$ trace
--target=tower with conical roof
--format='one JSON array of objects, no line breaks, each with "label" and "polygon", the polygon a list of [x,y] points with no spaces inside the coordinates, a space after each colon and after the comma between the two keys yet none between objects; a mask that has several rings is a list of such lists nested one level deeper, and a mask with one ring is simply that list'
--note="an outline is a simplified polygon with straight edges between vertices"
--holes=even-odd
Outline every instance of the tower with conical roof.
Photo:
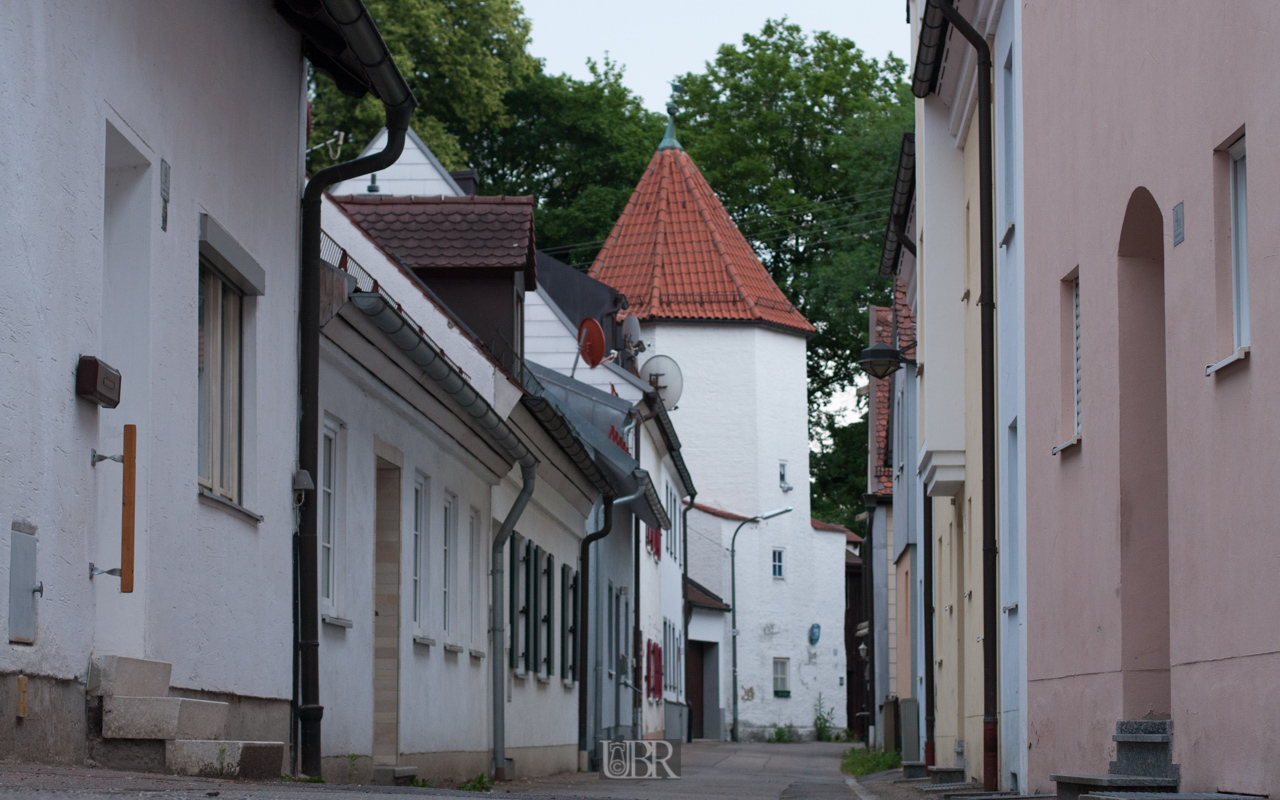
[{"label": "tower with conical roof", "polygon": [[[673,120],[629,201],[590,269],[590,275],[624,293],[641,326],[647,356],[670,355],[681,367],[685,388],[672,417],[679,426],[685,459],[700,491],[688,522],[689,578],[728,601],[733,587],[725,551],[739,521],[789,506],[792,512],[744,527],[736,547],[740,739],[750,739],[781,723],[812,732],[817,694],[840,715],[835,724],[843,726],[845,660],[842,640],[844,597],[845,541],[842,535],[814,529],[810,515],[806,342],[815,329],[781,291],[676,136]],[[730,615],[695,607],[690,610],[689,647],[703,647],[703,674],[719,671],[718,690],[707,695],[702,716],[706,736],[729,735],[733,708]],[[720,635],[714,643],[706,638],[718,623]],[[722,719],[719,732],[706,720]]]}]

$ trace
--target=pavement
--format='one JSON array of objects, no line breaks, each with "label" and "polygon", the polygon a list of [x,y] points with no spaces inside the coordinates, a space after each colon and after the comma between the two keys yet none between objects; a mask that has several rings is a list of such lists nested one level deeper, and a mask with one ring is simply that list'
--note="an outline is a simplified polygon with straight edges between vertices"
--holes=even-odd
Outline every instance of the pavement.
[{"label": "pavement", "polygon": [[[838,766],[848,744],[808,742],[788,744],[697,742],[683,746],[681,780],[605,781],[596,774],[569,773],[497,785],[494,794],[531,800],[578,800],[588,798],[611,798],[618,800],[713,800],[720,798],[736,800],[860,800]],[[476,797],[475,793],[436,789],[309,784],[286,781],[256,783],[127,772],[94,768],[0,763],[0,800],[116,800],[123,797],[168,798],[187,800],[352,800],[377,795],[418,795],[428,797]],[[901,800],[896,797],[861,797],[861,800]]]}]

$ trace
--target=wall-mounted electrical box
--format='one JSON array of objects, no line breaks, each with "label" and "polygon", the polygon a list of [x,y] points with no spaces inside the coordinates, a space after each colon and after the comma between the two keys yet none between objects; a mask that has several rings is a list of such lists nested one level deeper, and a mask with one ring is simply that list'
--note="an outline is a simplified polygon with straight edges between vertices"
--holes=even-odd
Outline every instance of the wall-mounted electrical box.
[{"label": "wall-mounted electrical box", "polygon": [[76,392],[78,396],[83,397],[105,408],[116,408],[120,402],[121,382],[121,373],[104,362],[93,356],[81,356],[78,363],[76,381]]}]

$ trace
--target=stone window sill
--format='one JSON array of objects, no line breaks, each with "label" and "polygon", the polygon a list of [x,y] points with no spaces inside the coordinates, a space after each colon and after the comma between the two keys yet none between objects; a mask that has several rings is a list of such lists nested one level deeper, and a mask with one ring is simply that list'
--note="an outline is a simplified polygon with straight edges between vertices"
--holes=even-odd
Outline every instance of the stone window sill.
[{"label": "stone window sill", "polygon": [[444,649],[448,652],[457,653],[461,653],[465,649],[461,646],[456,644],[446,642],[444,645]]},{"label": "stone window sill", "polygon": [[264,521],[264,517],[234,502],[214,494],[201,486],[198,491],[199,500],[203,505],[229,513],[255,525],[255,526]]},{"label": "stone window sill", "polygon": [[348,629],[353,627],[353,621],[349,619],[339,617],[335,615],[326,614],[322,614],[322,622],[325,624]]},{"label": "stone window sill", "polygon": [[480,660],[484,659],[486,655],[485,651],[472,648],[473,649],[469,649],[469,654],[471,658],[476,660]]},{"label": "stone window sill", "polygon": [[414,644],[429,647],[436,645],[436,640],[429,637],[419,635],[415,635],[413,638]]}]

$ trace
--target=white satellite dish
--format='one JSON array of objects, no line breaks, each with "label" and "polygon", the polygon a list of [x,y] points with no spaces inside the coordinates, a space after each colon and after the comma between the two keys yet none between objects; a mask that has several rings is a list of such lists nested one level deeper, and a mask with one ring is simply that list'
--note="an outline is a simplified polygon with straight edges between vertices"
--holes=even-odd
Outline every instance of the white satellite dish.
[{"label": "white satellite dish", "polygon": [[[633,315],[626,315],[622,322],[622,333],[624,340],[624,344],[628,346],[634,346],[641,341],[641,329],[637,318]],[[640,349],[644,349],[641,344]]]},{"label": "white satellite dish", "polygon": [[683,379],[681,371],[674,359],[663,355],[656,355],[647,360],[640,371],[640,377],[654,388],[668,411],[674,409],[680,398],[683,390]]}]

